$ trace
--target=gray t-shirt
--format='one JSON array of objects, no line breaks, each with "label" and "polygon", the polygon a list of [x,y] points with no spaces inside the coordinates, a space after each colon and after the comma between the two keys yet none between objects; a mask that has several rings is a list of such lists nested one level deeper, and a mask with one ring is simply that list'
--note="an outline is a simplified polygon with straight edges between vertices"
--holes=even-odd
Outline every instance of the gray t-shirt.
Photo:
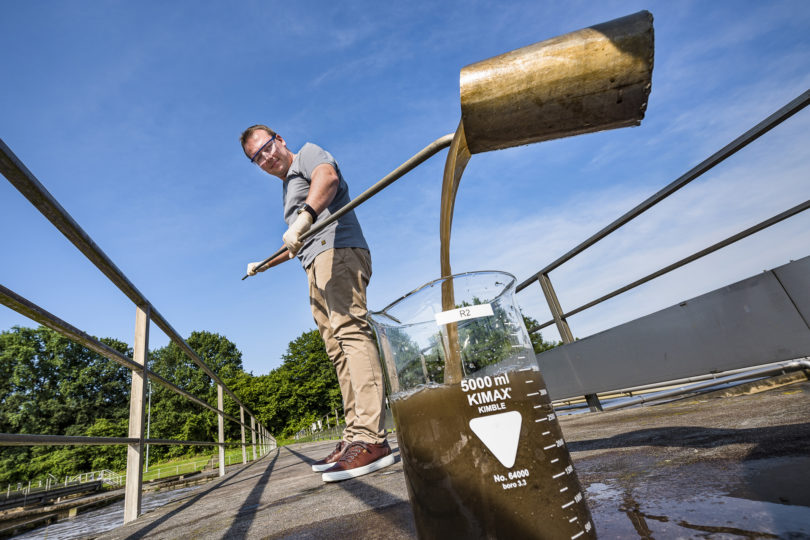
[{"label": "gray t-shirt", "polygon": [[[334,167],[339,177],[339,184],[335,197],[327,209],[320,213],[313,227],[325,220],[344,206],[350,201],[348,186],[344,179],[336,162],[330,153],[312,143],[306,143],[295,156],[283,184],[283,204],[285,221],[289,226],[296,220],[298,210],[305,201],[310,187],[312,171],[320,164],[327,163]],[[318,254],[333,248],[355,247],[369,249],[353,209],[312,237],[307,239],[298,254],[304,268],[308,267]]]}]

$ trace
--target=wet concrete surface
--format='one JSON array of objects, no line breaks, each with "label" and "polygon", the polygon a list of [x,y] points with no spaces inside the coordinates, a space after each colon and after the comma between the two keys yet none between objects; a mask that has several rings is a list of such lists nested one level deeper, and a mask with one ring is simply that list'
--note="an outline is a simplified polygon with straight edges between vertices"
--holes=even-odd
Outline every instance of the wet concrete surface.
[{"label": "wet concrete surface", "polygon": [[[710,395],[625,410],[561,417],[561,424],[600,538],[810,538],[810,383],[806,380],[748,395]],[[354,538],[416,538],[401,462],[361,478],[325,485],[308,464],[332,451],[334,441],[287,446],[250,465],[229,470],[224,478],[184,493],[179,499],[142,515],[138,520],[99,536],[106,539],[166,538]],[[396,436],[388,437],[396,450]]]}]

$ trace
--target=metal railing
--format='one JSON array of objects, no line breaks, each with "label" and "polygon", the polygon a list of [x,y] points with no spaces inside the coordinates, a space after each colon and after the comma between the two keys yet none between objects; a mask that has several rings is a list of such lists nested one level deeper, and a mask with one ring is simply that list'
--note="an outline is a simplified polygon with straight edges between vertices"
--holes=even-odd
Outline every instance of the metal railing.
[{"label": "metal railing", "polygon": [[[303,442],[338,439],[342,437],[345,426],[345,416],[339,416],[336,409],[334,415],[328,414],[318,419],[314,422],[295,433],[292,437],[296,442]],[[390,407],[386,399],[384,430],[387,432],[394,432],[396,429]]]},{"label": "metal railing", "polygon": [[[247,448],[251,445],[253,459],[263,455],[275,448],[275,440],[266,428],[257,422],[255,417],[217,375],[200,358],[166,320],[110,259],[4,143],[0,139],[0,172],[115,285],[136,305],[136,318],[133,359],[128,357],[87,334],[0,284],[0,303],[105,357],[131,370],[132,375],[128,437],[104,437],[16,434],[0,434],[0,446],[59,445],[128,445],[124,522],[132,521],[140,515],[143,478],[143,456],[146,444],[181,445],[216,445],[219,449],[219,475],[225,475],[225,445],[238,445],[242,447],[242,462],[247,463]],[[217,442],[162,439],[148,439],[144,436],[145,390],[147,381],[154,381],[218,415],[218,438]],[[217,385],[217,403],[216,407],[177,386],[149,369],[147,359],[149,327],[152,321]],[[225,442],[224,423],[225,419],[239,424],[241,429],[241,442]],[[236,418],[224,412],[224,397],[225,393],[240,407],[240,419]],[[251,434],[251,442],[246,441],[246,428]],[[245,423],[245,412],[250,416],[250,424]]]},{"label": "metal railing", "polygon": [[[518,285],[515,291],[519,292],[538,281],[553,318],[528,330],[532,333],[555,324],[564,344],[572,343],[574,339],[568,322],[568,318],[716,251],[810,208],[810,200],[803,202],[753,226],[600,297],[566,312],[562,308],[549,276],[551,272],[656,205],[783,122],[810,104],[810,90],[808,90],[678,178],[563,255],[558,258]],[[598,397],[593,394],[585,396],[591,410],[602,410]]]},{"label": "metal railing", "polygon": [[84,483],[99,480],[103,482],[104,484],[118,487],[125,483],[125,476],[109,470],[105,469],[104,470],[88,472],[66,478],[66,483],[73,482]]},{"label": "metal railing", "polygon": [[[619,390],[602,393],[598,395],[604,411],[612,410],[665,400],[690,394],[716,390],[724,385],[751,383],[764,378],[776,375],[783,375],[796,371],[806,371],[810,378],[810,358],[802,358],[784,362],[777,362],[724,371],[713,371],[703,375],[694,376],[625,388]],[[579,412],[585,402],[585,398],[566,398],[552,401],[552,405],[560,416]]]},{"label": "metal railing", "polygon": [[4,502],[14,498],[18,498],[35,493],[48,492],[55,489],[78,485],[85,483],[99,481],[105,484],[113,486],[118,486],[123,485],[125,476],[108,470],[95,471],[74,476],[66,475],[63,482],[49,473],[45,479],[45,484],[41,479],[37,481],[29,481],[26,483],[19,482],[12,484],[8,484],[5,490],[0,490],[0,501]]}]

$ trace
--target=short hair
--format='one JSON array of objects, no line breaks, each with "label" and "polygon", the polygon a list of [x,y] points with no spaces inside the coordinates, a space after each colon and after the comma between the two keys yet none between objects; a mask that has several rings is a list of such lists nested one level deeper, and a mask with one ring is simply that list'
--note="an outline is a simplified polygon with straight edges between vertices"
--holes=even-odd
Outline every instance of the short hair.
[{"label": "short hair", "polygon": [[262,124],[258,124],[249,127],[241,134],[240,138],[240,142],[246,155],[248,154],[245,150],[245,145],[248,139],[255,131],[262,130],[268,133],[271,137],[276,135],[276,132],[267,126]]}]

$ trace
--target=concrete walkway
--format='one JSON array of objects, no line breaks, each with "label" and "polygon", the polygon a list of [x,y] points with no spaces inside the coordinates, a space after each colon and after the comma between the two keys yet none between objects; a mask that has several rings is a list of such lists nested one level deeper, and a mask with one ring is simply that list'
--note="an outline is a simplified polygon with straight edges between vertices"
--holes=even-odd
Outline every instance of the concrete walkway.
[{"label": "concrete walkway", "polygon": [[[760,383],[751,395],[713,395],[612,412],[562,417],[561,424],[592,513],[597,532],[601,538],[785,538],[810,537],[810,406],[810,381],[794,379],[789,385],[772,387],[773,382]],[[286,446],[257,462],[232,470],[224,477],[101,537],[107,539],[165,538],[219,539],[224,538],[416,538],[401,462],[362,478],[326,485],[308,464],[331,451],[334,441]],[[396,449],[396,437],[390,436],[390,442]]]}]

